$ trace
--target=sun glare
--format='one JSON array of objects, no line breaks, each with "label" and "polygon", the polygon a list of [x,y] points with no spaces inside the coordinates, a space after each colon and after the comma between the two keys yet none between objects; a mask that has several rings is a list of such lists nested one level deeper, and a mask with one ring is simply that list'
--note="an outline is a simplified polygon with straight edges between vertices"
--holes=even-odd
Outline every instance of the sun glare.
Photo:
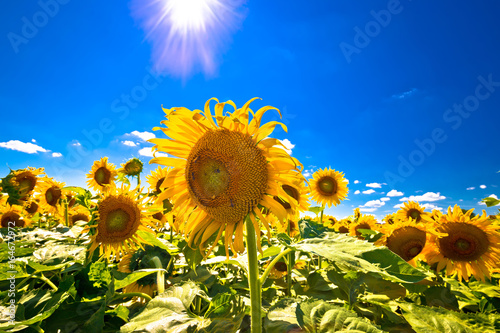
[{"label": "sun glare", "polygon": [[133,0],[131,5],[132,15],[138,21],[146,34],[146,39],[152,44],[152,59],[155,71],[179,77],[184,79],[198,72],[202,72],[209,77],[216,73],[221,54],[226,50],[231,41],[233,33],[237,30],[244,18],[242,5],[244,1],[238,0]]}]

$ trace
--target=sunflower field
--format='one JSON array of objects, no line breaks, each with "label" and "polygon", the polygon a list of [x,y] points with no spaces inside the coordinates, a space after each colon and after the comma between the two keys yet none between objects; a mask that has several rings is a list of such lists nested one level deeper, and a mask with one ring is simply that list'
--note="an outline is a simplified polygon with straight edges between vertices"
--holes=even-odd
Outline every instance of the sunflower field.
[{"label": "sunflower field", "polygon": [[[323,214],[324,208],[339,205],[348,197],[348,185],[343,173],[329,167],[317,170],[309,180],[304,177],[301,162],[288,154],[279,140],[269,137],[276,126],[287,127],[276,121],[262,123],[263,113],[280,110],[267,106],[253,112],[249,107],[255,98],[238,108],[232,101],[220,102],[214,98],[206,102],[203,111],[176,107],[164,110],[165,118],[156,129],[164,137],[152,139],[155,155],[149,162],[159,166],[145,177],[142,162],[134,157],[118,168],[104,157],[88,167],[87,188],[69,186],[32,167],[10,171],[0,182],[0,262],[1,332],[363,332],[500,332],[500,216],[464,210],[456,205],[445,212],[427,211],[418,202],[407,201],[399,210],[379,221],[356,208],[351,216],[341,219]],[[489,207],[500,204],[498,200],[489,198],[484,201]]]}]

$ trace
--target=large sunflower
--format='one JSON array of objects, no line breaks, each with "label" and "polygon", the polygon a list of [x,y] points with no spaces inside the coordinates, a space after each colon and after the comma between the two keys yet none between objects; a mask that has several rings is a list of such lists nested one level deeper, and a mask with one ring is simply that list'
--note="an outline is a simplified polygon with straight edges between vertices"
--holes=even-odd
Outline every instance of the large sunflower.
[{"label": "large sunflower", "polygon": [[409,201],[404,203],[402,207],[396,213],[395,218],[400,220],[405,221],[409,219],[415,220],[417,222],[430,221],[430,214],[424,211],[424,207],[420,206],[418,202]]},{"label": "large sunflower", "polygon": [[98,246],[100,250],[100,255],[104,254],[107,259],[112,255],[128,253],[142,246],[140,242],[146,242],[136,233],[140,230],[153,233],[152,229],[153,225],[151,214],[144,206],[142,200],[138,196],[138,192],[130,190],[129,186],[119,188],[113,188],[103,195],[102,200],[98,203],[96,225],[90,225],[86,227],[86,231],[90,231],[92,244],[89,250],[91,254]]},{"label": "large sunflower", "polygon": [[44,177],[41,182],[39,189],[40,194],[38,198],[40,199],[39,205],[41,210],[48,212],[52,214],[61,215],[62,213],[61,200],[65,198],[63,189],[65,185],[64,183],[55,181],[52,178]]},{"label": "large sunflower", "polygon": [[330,208],[333,203],[334,207],[347,197],[348,190],[347,186],[348,182],[344,177],[343,173],[330,169],[320,169],[313,174],[313,179],[309,183],[312,198],[317,202]]},{"label": "large sunflower", "polygon": [[28,217],[23,216],[22,212],[23,212],[22,206],[16,205],[4,204],[6,205],[0,205],[0,222],[2,228],[15,227],[26,227],[30,226],[32,221]]},{"label": "large sunflower", "polygon": [[383,245],[389,248],[393,252],[412,265],[416,267],[416,261],[417,257],[423,250],[427,242],[427,234],[425,229],[425,225],[417,223],[413,220],[408,219],[405,222],[401,221],[391,224],[386,223],[380,226],[381,231],[383,235],[380,239],[375,242],[376,245]]},{"label": "large sunflower", "polygon": [[[204,250],[207,241],[212,235],[216,235],[214,246],[224,233],[226,253],[229,257],[229,248],[238,253],[244,252],[243,235],[244,220],[248,217],[257,231],[258,245],[260,250],[259,218],[269,232],[269,224],[261,209],[267,209],[281,220],[285,219],[287,215],[286,209],[273,198],[277,197],[290,204],[290,209],[296,210],[297,200],[289,200],[289,196],[283,188],[284,185],[294,186],[295,181],[303,179],[298,168],[300,164],[297,160],[291,157],[280,147],[280,140],[267,137],[279,123],[286,131],[285,125],[275,121],[261,125],[261,117],[267,110],[276,108],[268,106],[261,108],[254,114],[249,105],[255,98],[247,102],[242,108],[238,109],[232,101],[216,104],[214,117],[209,106],[211,100],[219,101],[213,98],[206,102],[203,114],[200,110],[191,111],[185,108],[173,108],[165,111],[167,119],[161,123],[168,128],[160,128],[170,139],[150,139],[157,151],[165,152],[179,158],[163,157],[154,158],[149,162],[173,167],[160,187],[166,189],[160,194],[159,199],[170,198],[174,206],[174,213],[181,222],[181,229],[187,237],[190,246],[198,246]],[[233,107],[234,111],[223,116],[223,108],[227,104]],[[249,112],[254,115],[250,122]]]},{"label": "large sunflower", "polygon": [[115,179],[117,175],[117,172],[114,164],[108,162],[108,157],[104,157],[99,160],[94,161],[90,173],[86,175],[88,179],[87,181],[88,186],[94,190],[104,192],[115,187]]},{"label": "large sunflower", "polygon": [[451,275],[456,272],[459,280],[465,279],[467,281],[472,274],[477,280],[484,280],[486,276],[489,278],[492,270],[499,267],[500,257],[500,233],[498,232],[499,226],[495,226],[485,213],[471,218],[472,209],[463,214],[459,206],[455,205],[453,210],[449,206],[447,215],[442,215],[436,225],[436,231],[446,235],[444,236],[430,235],[429,240],[430,246],[425,248],[421,254],[430,265],[437,263],[437,272],[446,267],[446,275]]}]

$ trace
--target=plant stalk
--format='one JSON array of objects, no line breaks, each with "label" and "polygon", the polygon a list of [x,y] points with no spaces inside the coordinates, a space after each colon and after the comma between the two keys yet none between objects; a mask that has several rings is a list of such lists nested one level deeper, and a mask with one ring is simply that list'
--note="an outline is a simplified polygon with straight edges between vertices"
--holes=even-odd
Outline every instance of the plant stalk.
[{"label": "plant stalk", "polygon": [[257,255],[257,246],[255,230],[252,222],[248,216],[245,218],[246,232],[248,263],[248,267],[249,277],[248,275],[251,304],[251,333],[262,333],[261,300],[261,281],[259,278],[259,269]]},{"label": "plant stalk", "polygon": [[[163,270],[157,272],[157,286],[158,294],[162,294],[164,292],[165,288],[165,271]],[[156,256],[151,259],[151,260],[156,268],[163,268],[160,259]]]}]

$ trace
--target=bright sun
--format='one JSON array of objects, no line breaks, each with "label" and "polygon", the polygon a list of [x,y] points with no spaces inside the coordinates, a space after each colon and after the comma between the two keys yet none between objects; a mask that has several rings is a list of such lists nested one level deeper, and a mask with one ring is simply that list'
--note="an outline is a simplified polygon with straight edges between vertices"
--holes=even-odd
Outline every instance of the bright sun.
[{"label": "bright sun", "polygon": [[171,23],[173,31],[185,34],[189,32],[197,32],[206,30],[206,25],[216,18],[214,11],[221,5],[218,0],[167,0],[165,3],[165,12]]}]

